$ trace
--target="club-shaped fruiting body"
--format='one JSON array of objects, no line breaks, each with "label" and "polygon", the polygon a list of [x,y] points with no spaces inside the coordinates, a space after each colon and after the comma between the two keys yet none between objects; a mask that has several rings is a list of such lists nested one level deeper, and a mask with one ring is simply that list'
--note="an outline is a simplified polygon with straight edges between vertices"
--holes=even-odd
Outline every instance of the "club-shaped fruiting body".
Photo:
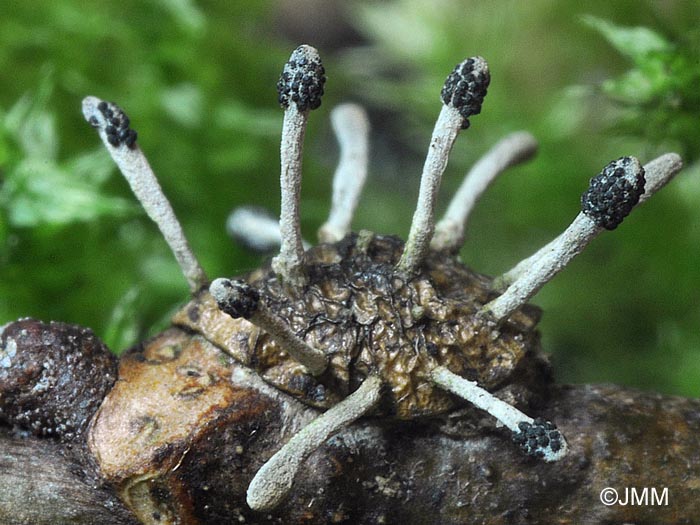
[{"label": "club-shaped fruiting body", "polygon": [[639,201],[645,186],[644,170],[638,160],[632,157],[623,157],[609,163],[600,173],[591,179],[589,187],[581,197],[581,211],[572,223],[556,241],[548,245],[548,249],[535,260],[533,266],[524,271],[505,290],[501,295],[486,305],[483,310],[484,315],[500,322],[525,303],[570,262],[577,255],[582,252],[589,242],[605,229],[615,229]]},{"label": "club-shaped fruiting body", "polygon": [[462,128],[466,129],[470,126],[469,118],[474,115],[479,114],[490,82],[490,75],[486,61],[481,56],[467,59],[456,66],[447,78],[441,91],[441,98],[445,106],[455,108],[463,118]]},{"label": "club-shaped fruiting body", "polygon": [[418,201],[404,251],[397,267],[399,271],[407,275],[412,275],[418,271],[429,249],[435,227],[434,212],[441,180],[447,164],[449,154],[460,130],[469,127],[469,117],[479,113],[490,81],[489,69],[485,60],[480,57],[474,57],[465,60],[456,66],[446,79],[441,94],[443,105],[433,131],[421,178]]},{"label": "club-shaped fruiting body", "polygon": [[294,50],[284,67],[277,85],[278,97],[279,104],[286,109],[292,104],[301,112],[318,108],[321,104],[321,98],[324,92],[324,85],[326,80],[325,71],[317,50],[309,45],[301,45]]},{"label": "club-shaped fruiting body", "polygon": [[620,224],[638,202],[644,191],[645,181],[643,168],[637,159],[630,157],[623,157],[610,163],[597,175],[591,179],[589,187],[581,196],[581,211],[597,225],[608,230],[613,230]]},{"label": "club-shaped fruiting body", "polygon": [[[280,103],[286,107],[282,142],[282,207],[279,227],[280,253],[272,262],[234,280],[216,279],[208,289],[199,287],[206,279],[197,264],[182,264],[185,275],[198,292],[194,300],[172,318],[175,325],[202,336],[280,390],[326,412],[293,437],[258,472],[248,489],[248,503],[256,509],[271,509],[286,497],[303,462],[326,438],[365,414],[408,420],[433,417],[468,403],[492,415],[510,430],[512,438],[526,454],[547,461],[559,461],[570,448],[554,424],[525,414],[502,399],[506,398],[523,407],[535,398],[546,399],[549,376],[543,357],[538,356],[537,309],[523,303],[603,228],[614,228],[637,203],[645,199],[643,170],[636,159],[625,157],[607,166],[582,197],[582,210],[570,228],[534,260],[533,268],[518,275],[501,296],[490,278],[467,269],[455,254],[464,232],[447,237],[440,249],[429,248],[434,229],[434,207],[440,179],[458,131],[468,125],[468,117],[479,112],[488,82],[488,70],[482,58],[469,59],[456,67],[445,83],[442,108],[425,163],[417,207],[406,245],[395,237],[362,232],[338,238],[349,227],[361,182],[338,190],[334,210],[342,210],[342,221],[328,220],[337,226],[328,241],[304,251],[298,217],[302,143],[307,112],[320,104],[324,78],[316,50],[303,45],[292,54],[280,81]],[[128,130],[128,121],[110,106],[89,96],[84,103],[84,114],[100,135],[146,208],[159,225],[171,223],[172,210],[153,187],[155,178]],[[495,166],[460,190],[460,199],[473,204],[499,168],[513,162],[514,148],[506,148],[489,160]],[[648,192],[660,188],[680,166],[678,156],[668,155],[654,161]],[[464,222],[469,208],[462,206],[445,217]]]},{"label": "club-shaped fruiting body", "polygon": [[[645,179],[644,192],[639,199],[638,205],[643,203],[664,186],[682,169],[683,164],[680,156],[674,153],[667,153],[651,161],[643,166]],[[502,292],[514,281],[528,272],[530,268],[537,266],[537,261],[542,257],[554,251],[558,245],[562,244],[563,238],[568,233],[566,231],[532,255],[521,261],[510,270],[494,279],[493,286],[496,291]]]},{"label": "club-shaped fruiting body", "polygon": [[312,348],[294,333],[283,320],[268,310],[261,299],[259,292],[244,281],[234,281],[223,278],[218,278],[212,282],[209,289],[211,294],[217,302],[218,308],[234,318],[243,317],[260,327],[277,340],[280,344],[295,360],[303,365],[314,375],[319,375],[325,370],[328,364],[328,359],[322,351]]},{"label": "club-shaped fruiting body", "polygon": [[207,277],[193,253],[185,237],[184,232],[160,186],[146,158],[136,143],[136,133],[129,128],[129,120],[122,110],[114,104],[106,102],[89,95],[81,102],[84,118],[97,130],[107,149],[149,217],[156,223],[170,247],[193,293],[202,288],[207,282]]},{"label": "club-shaped fruiting body", "polygon": [[530,456],[541,458],[548,462],[558,461],[568,452],[568,445],[561,433],[554,424],[541,418],[537,418],[532,421],[521,421],[518,425],[519,431],[513,434],[513,441],[518,444],[525,453]]},{"label": "club-shaped fruiting body", "polygon": [[299,287],[307,281],[303,264],[304,248],[300,229],[299,204],[301,185],[301,170],[304,135],[309,111],[320,106],[325,80],[325,72],[316,49],[307,45],[303,45],[294,50],[284,68],[277,86],[280,105],[285,109],[281,145],[281,202],[280,227],[282,240],[279,254],[274,260],[273,264],[276,272],[288,285]]},{"label": "club-shaped fruiting body", "polygon": [[369,123],[367,115],[363,108],[355,104],[346,103],[334,108],[331,114],[331,122],[340,147],[340,157],[334,177],[333,186],[332,206],[328,219],[321,227],[318,234],[320,242],[336,242],[342,239],[350,230],[351,221],[366,179],[369,149]]}]

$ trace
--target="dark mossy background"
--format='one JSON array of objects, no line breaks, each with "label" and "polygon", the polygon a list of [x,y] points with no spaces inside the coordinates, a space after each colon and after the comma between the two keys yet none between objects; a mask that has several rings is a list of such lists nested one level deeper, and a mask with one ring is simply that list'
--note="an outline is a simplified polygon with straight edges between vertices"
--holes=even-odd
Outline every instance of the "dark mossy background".
[{"label": "dark mossy background", "polygon": [[[476,209],[462,255],[466,263],[485,273],[501,273],[563,230],[577,213],[579,196],[590,177],[611,159],[630,153],[646,161],[667,150],[679,151],[690,163],[678,179],[613,232],[604,234],[533,300],[546,310],[541,326],[545,351],[552,353],[558,377],[569,382],[614,382],[685,395],[700,394],[700,171],[694,162],[700,155],[700,10],[696,1],[556,1],[298,1],[152,0],[146,1],[4,0],[0,26],[0,324],[24,315],[90,325],[117,352],[165,325],[172,310],[187,298],[187,287],[154,225],[144,216],[80,112],[80,101],[87,93],[118,102],[130,114],[134,128],[201,261],[211,276],[238,274],[259,262],[228,239],[223,224],[232,206],[256,203],[276,212],[278,205],[278,137],[282,116],[276,102],[275,83],[289,52],[303,40],[319,47],[329,76],[324,104],[313,114],[307,136],[302,215],[305,236],[312,240],[327,211],[337,150],[327,118],[331,106],[348,98],[366,104],[374,124],[371,176],[354,226],[406,236],[416,197],[423,156],[440,105],[438,95],[445,76],[463,57],[479,53],[491,63],[492,84],[482,113],[459,139],[443,183],[443,207],[469,165],[504,133],[525,128],[542,142],[537,159],[500,179]],[[643,26],[651,31],[619,32],[602,21],[624,28]]]}]

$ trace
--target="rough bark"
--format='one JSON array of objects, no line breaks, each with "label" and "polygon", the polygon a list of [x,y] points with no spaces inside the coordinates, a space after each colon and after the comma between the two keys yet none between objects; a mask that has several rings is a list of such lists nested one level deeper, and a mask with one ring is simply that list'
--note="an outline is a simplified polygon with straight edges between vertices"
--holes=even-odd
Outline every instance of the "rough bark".
[{"label": "rough bark", "polygon": [[32,437],[16,433],[5,427],[0,427],[0,525],[94,525],[99,524],[122,525],[134,525],[138,523],[113,492],[91,473],[89,467],[83,466],[86,453],[84,449],[75,452],[53,439]]},{"label": "rough bark", "polygon": [[[560,463],[548,464],[522,457],[505,432],[494,427],[493,422],[469,409],[446,418],[420,423],[367,420],[332,439],[311,457],[286,504],[272,514],[256,514],[245,506],[245,490],[252,475],[298,425],[314,413],[278,391],[256,386],[249,378],[234,386],[235,400],[194,437],[170,445],[169,454],[178,458],[176,468],[158,453],[163,467],[149,483],[150,496],[157,497],[165,510],[177,500],[178,513],[193,523],[400,523],[404,524],[527,523],[593,524],[622,523],[648,524],[695,523],[700,511],[700,401],[640,392],[616,386],[554,386],[547,404],[537,410],[558,423],[571,445],[571,453]],[[52,439],[27,438],[4,430],[0,434],[0,524],[135,523],[113,495],[86,477],[78,459]],[[625,488],[668,490],[668,504],[626,505],[604,505],[599,498],[602,488],[615,488],[623,499]],[[151,518],[152,523],[165,522],[166,513]]]}]

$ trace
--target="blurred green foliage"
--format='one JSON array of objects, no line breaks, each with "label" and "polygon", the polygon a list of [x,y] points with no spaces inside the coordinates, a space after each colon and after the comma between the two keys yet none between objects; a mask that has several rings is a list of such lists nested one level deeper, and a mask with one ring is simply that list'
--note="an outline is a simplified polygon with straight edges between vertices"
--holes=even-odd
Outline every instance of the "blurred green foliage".
[{"label": "blurred green foliage", "polygon": [[[239,274],[260,262],[227,239],[222,225],[234,204],[257,204],[278,209],[278,136],[281,120],[273,85],[292,47],[274,1],[230,2],[223,0],[139,0],[80,2],[73,0],[4,1],[0,25],[0,237],[0,323],[25,315],[89,325],[117,351],[164,326],[173,309],[187,298],[187,287],[154,225],[144,216],[80,113],[80,101],[87,93],[118,102],[129,114],[141,144],[181,220],[196,253],[211,276]],[[307,136],[302,222],[309,240],[327,212],[336,149],[327,120],[329,107],[346,98],[367,104],[374,126],[371,177],[355,226],[406,236],[417,193],[423,155],[440,105],[438,95],[445,76],[463,57],[479,53],[489,61],[493,80],[482,112],[457,142],[441,191],[444,205],[470,165],[506,132],[527,128],[542,143],[537,159],[500,179],[482,200],[471,222],[462,259],[480,271],[498,275],[559,233],[576,215],[579,197],[589,178],[611,159],[630,153],[645,161],[670,149],[692,162],[700,156],[699,15],[696,2],[546,1],[392,0],[337,2],[366,45],[320,47],[329,76],[325,103],[313,116]],[[612,381],[687,395],[700,394],[700,274],[696,261],[700,260],[700,169],[693,163],[673,183],[613,232],[601,236],[533,300],[545,309],[542,327],[544,349],[552,354],[558,377],[566,381]],[[307,14],[311,26],[317,14],[305,3]]]},{"label": "blurred green foliage", "polygon": [[279,65],[287,53],[287,44],[275,45],[264,32],[271,10],[268,2],[244,4],[219,1],[198,4],[189,0],[165,0],[86,3],[62,0],[41,2],[6,1],[0,21],[0,65],[4,72],[0,94],[0,161],[2,181],[0,196],[0,321],[28,315],[89,325],[115,349],[122,349],[163,325],[174,307],[186,297],[186,286],[155,226],[145,217],[92,129],[81,119],[80,102],[87,93],[114,100],[129,111],[141,143],[180,215],[196,251],[213,274],[228,273],[252,266],[258,261],[234,246],[224,235],[223,222],[231,206],[266,192],[277,168],[273,152],[278,146],[279,111],[275,108],[275,94],[260,88],[262,84],[274,85]]}]

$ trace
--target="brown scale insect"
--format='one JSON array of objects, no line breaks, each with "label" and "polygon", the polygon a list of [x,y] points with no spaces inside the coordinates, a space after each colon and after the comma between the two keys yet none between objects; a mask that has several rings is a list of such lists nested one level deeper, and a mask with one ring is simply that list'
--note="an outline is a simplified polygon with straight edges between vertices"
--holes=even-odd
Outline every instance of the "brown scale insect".
[{"label": "brown scale insect", "polygon": [[[149,216],[157,223],[188,281],[194,299],[175,315],[170,329],[122,360],[118,380],[92,420],[87,442],[105,477],[121,487],[120,495],[146,522],[163,522],[171,511],[157,506],[159,487],[151,462],[173,471],[181,464],[172,458],[173,444],[208,424],[237,396],[226,380],[232,374],[248,374],[324,412],[288,440],[256,473],[247,490],[248,505],[255,510],[272,510],[285,499],[307,457],[333,434],[363,416],[409,420],[433,417],[470,403],[491,415],[510,431],[513,442],[527,455],[549,462],[561,460],[568,452],[567,442],[554,423],[522,413],[515,405],[527,407],[549,375],[546,360],[539,354],[538,309],[526,302],[604,229],[614,229],[636,205],[646,200],[681,169],[678,155],[666,154],[643,166],[634,157],[623,157],[607,164],[582,196],[582,210],[565,232],[508,272],[494,279],[468,269],[459,260],[466,222],[479,197],[501,171],[534,155],[537,143],[527,132],[515,133],[500,141],[470,172],[437,225],[434,210],[441,178],[457,134],[470,126],[469,118],[480,112],[490,79],[488,66],[482,57],[467,58],[450,73],[441,92],[442,102],[422,174],[418,203],[407,241],[366,231],[351,233],[350,224],[367,173],[368,123],[363,109],[351,104],[340,105],[330,115],[341,147],[341,159],[335,175],[331,213],[319,232],[320,244],[307,249],[298,224],[303,138],[309,111],[320,107],[325,81],[324,70],[316,49],[303,45],[293,52],[278,83],[279,101],[285,110],[281,151],[281,216],[278,224],[250,209],[229,221],[228,230],[251,246],[279,245],[279,254],[264,266],[242,277],[210,281],[194,256],[121,108],[91,96],[82,101],[85,118],[97,131]],[[0,350],[0,391],[7,391],[25,380],[6,374],[17,363],[17,339],[6,329]],[[19,419],[0,405],[0,415],[9,422],[31,428],[45,428],[25,414]],[[42,411],[41,418],[60,430],[60,425]],[[74,423],[70,430],[83,432],[85,425]],[[227,355],[248,369],[232,366]]]}]

